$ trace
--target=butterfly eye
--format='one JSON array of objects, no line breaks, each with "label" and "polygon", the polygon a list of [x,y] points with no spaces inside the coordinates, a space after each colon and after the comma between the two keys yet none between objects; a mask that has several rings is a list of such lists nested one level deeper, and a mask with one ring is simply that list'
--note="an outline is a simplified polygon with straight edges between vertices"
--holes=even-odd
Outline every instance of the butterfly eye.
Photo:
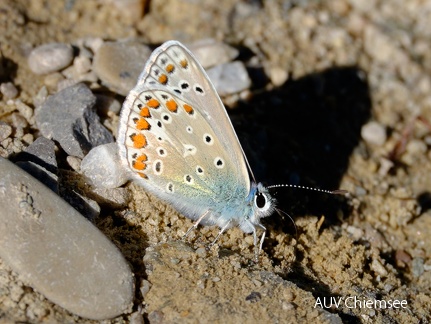
[{"label": "butterfly eye", "polygon": [[259,192],[255,197],[255,205],[260,209],[265,208],[266,204],[267,204],[267,200],[266,196],[262,193]]}]

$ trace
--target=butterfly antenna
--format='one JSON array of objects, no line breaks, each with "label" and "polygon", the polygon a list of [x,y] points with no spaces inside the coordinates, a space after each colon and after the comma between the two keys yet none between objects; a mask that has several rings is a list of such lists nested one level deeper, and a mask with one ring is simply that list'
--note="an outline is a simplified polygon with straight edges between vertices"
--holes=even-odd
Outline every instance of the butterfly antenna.
[{"label": "butterfly antenna", "polygon": [[336,190],[328,190],[310,187],[300,185],[288,184],[280,184],[276,185],[273,185],[265,187],[269,189],[274,188],[279,188],[284,187],[291,188],[302,189],[320,192],[329,194],[340,195],[345,195],[349,194],[349,192],[345,190],[340,189]]},{"label": "butterfly antenna", "polygon": [[276,212],[282,217],[284,216],[282,215],[286,215],[292,222],[294,226],[295,230],[295,236],[297,239],[298,235],[298,232],[297,227],[292,217],[287,213],[280,209],[276,208],[275,207]]}]

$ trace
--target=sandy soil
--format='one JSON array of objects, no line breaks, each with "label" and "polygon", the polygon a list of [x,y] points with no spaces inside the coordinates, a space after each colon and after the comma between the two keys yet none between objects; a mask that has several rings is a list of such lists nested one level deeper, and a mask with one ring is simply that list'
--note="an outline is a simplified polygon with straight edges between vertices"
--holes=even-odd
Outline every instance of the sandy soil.
[{"label": "sandy soil", "polygon": [[[241,49],[240,59],[248,63],[254,84],[251,97],[229,112],[257,179],[269,184],[292,183],[328,189],[346,188],[351,194],[348,198],[298,190],[278,190],[276,196],[280,208],[293,217],[297,231],[289,218],[276,215],[264,220],[268,232],[259,264],[253,264],[253,239],[238,229],[229,230],[209,252],[203,248],[218,232],[217,228],[200,227],[183,243],[181,237],[193,223],[135,185],[129,185],[133,198],[127,211],[104,208],[96,224],[121,250],[130,263],[136,278],[136,296],[133,314],[125,314],[109,322],[115,323],[148,321],[158,323],[223,321],[228,322],[329,322],[425,323],[430,321],[431,247],[431,152],[430,112],[431,100],[430,1],[320,1],[240,1],[227,0],[209,1],[148,1],[142,18],[133,19],[108,1],[1,0],[0,5],[0,43],[4,72],[1,81],[12,81],[19,90],[19,99],[34,108],[34,97],[43,85],[45,77],[32,74],[25,59],[34,46],[54,41],[70,43],[89,36],[112,40],[136,37],[147,44],[158,44],[171,38],[186,42],[213,36]],[[5,264],[0,267],[0,318],[2,322],[88,322],[55,305],[23,283]],[[346,306],[322,308],[315,302],[331,299],[354,297],[363,300],[408,300],[406,309],[350,308]],[[386,139],[379,145],[364,141],[360,130],[370,121],[375,121],[386,129]],[[10,113],[6,100],[0,100],[0,120]],[[37,127],[28,127],[27,132],[38,135]],[[258,65],[248,61],[253,56],[258,57]]]}]

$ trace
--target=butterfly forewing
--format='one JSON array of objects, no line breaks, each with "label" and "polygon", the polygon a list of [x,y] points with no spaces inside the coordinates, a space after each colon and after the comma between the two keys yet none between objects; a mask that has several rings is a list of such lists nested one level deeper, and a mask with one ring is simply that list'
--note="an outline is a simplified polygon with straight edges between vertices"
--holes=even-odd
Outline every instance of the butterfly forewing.
[{"label": "butterfly forewing", "polygon": [[232,201],[243,203],[250,191],[250,181],[243,152],[225,109],[206,73],[190,52],[177,42],[173,41],[164,44],[153,52],[135,87],[128,95],[122,109],[118,135],[119,150],[122,162],[147,190],[170,202],[179,210],[185,213],[194,220],[209,210],[209,206],[219,213],[225,208],[227,202]]}]

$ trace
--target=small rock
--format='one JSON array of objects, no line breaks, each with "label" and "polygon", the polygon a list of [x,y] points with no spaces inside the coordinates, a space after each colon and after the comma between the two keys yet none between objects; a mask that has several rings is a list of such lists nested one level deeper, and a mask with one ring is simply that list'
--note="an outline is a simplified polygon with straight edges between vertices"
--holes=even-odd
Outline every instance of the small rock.
[{"label": "small rock", "polygon": [[415,257],[417,258],[413,258],[412,263],[411,269],[413,276],[417,278],[421,276],[424,272],[424,260],[423,258]]},{"label": "small rock", "polygon": [[288,77],[288,72],[280,67],[274,67],[269,70],[269,77],[273,85],[277,87],[281,86],[287,81]]},{"label": "small rock", "polygon": [[15,159],[17,165],[40,181],[53,191],[58,194],[58,187],[57,164],[55,153],[55,143],[52,141],[44,137],[39,137],[29,146],[22,152],[19,153]]},{"label": "small rock", "polygon": [[46,137],[58,141],[63,150],[70,155],[76,156],[82,158],[94,147],[103,144],[113,142],[113,136],[101,123],[95,111],[96,98],[91,91],[86,85],[79,83],[63,90],[49,97],[41,107],[36,111],[36,122],[42,134]]},{"label": "small rock", "polygon": [[377,274],[383,277],[386,277],[388,274],[387,270],[385,268],[379,260],[375,259],[373,259],[370,266],[371,270],[372,270]]},{"label": "small rock", "polygon": [[102,38],[98,37],[89,37],[84,39],[83,40],[83,44],[88,48],[95,54],[104,43],[104,41]]},{"label": "small rock", "polygon": [[85,56],[79,56],[74,59],[73,66],[77,75],[81,75],[87,73],[91,68],[91,62],[89,58]]},{"label": "small rock", "polygon": [[238,50],[222,42],[220,42],[214,39],[203,39],[188,45],[189,50],[194,54],[201,65],[206,69],[216,65],[227,63],[233,60],[238,56],[239,52]]},{"label": "small rock", "polygon": [[96,187],[107,188],[116,188],[124,184],[128,179],[126,171],[119,161],[118,151],[116,143],[110,143],[105,145],[101,145],[92,149],[82,161],[81,166],[81,171]]},{"label": "small rock", "polygon": [[249,77],[246,69],[243,63],[239,61],[235,61],[235,62],[218,65],[211,69],[207,71],[208,75],[217,91],[220,96],[225,96],[237,93],[249,88],[251,85],[251,81]]},{"label": "small rock", "polygon": [[396,265],[401,268],[404,268],[411,263],[412,259],[409,253],[408,253],[404,250],[398,249],[395,254],[395,257]]},{"label": "small rock", "polygon": [[143,315],[140,311],[136,311],[130,315],[130,320],[129,324],[145,324],[144,317],[143,319]]},{"label": "small rock", "polygon": [[363,230],[357,227],[353,226],[347,226],[346,229],[347,232],[351,235],[353,240],[356,241],[361,240],[359,239],[363,238],[364,234]]},{"label": "small rock", "polygon": [[8,124],[2,121],[0,121],[0,142],[1,142],[7,138],[12,134],[12,127]]},{"label": "small rock", "polygon": [[22,116],[26,119],[29,124],[33,124],[34,122],[32,118],[33,116],[33,109],[21,101],[22,100],[17,99],[16,101],[15,99],[15,104],[18,110]]},{"label": "small rock", "polygon": [[99,204],[106,206],[108,206],[113,209],[118,209],[127,207],[127,206],[131,199],[129,190],[125,188],[114,188],[110,189],[102,188],[95,188],[85,193],[90,198],[94,200]]},{"label": "small rock", "polygon": [[29,285],[56,304],[79,316],[96,320],[108,319],[130,311],[134,295],[133,275],[121,252],[95,227],[54,193],[28,174],[8,161],[0,158],[0,219],[0,257]]},{"label": "small rock", "polygon": [[145,299],[146,294],[148,293],[152,285],[148,280],[142,279],[140,289],[141,294],[144,299]]},{"label": "small rock", "polygon": [[45,76],[44,81],[45,86],[52,90],[56,90],[58,89],[58,85],[61,81],[65,80],[65,78],[62,74],[58,72],[54,72]]},{"label": "small rock", "polygon": [[33,98],[33,102],[36,109],[41,107],[42,105],[46,100],[48,96],[48,90],[46,86],[43,86]]},{"label": "small rock", "polygon": [[0,91],[5,98],[6,99],[11,99],[15,98],[18,94],[18,91],[14,84],[11,82],[5,82],[7,83],[2,83],[0,86]]},{"label": "small rock", "polygon": [[38,74],[46,74],[58,71],[70,65],[73,59],[73,49],[70,45],[62,43],[48,43],[50,44],[45,44],[33,49],[29,56],[28,61],[29,66],[33,73]]},{"label": "small rock", "polygon": [[377,145],[379,146],[383,145],[386,141],[386,131],[384,127],[380,124],[374,121],[371,121],[363,126],[361,130],[361,135],[364,141],[365,141],[369,144]]},{"label": "small rock", "polygon": [[67,156],[66,159],[67,162],[72,169],[78,172],[80,171],[81,159],[77,157],[73,156]]},{"label": "small rock", "polygon": [[137,42],[128,41],[126,42],[105,42],[96,52],[93,63],[93,69],[103,83],[116,92],[124,96],[126,96],[135,85],[139,76],[143,69],[145,64],[151,53],[151,50],[146,46]]}]

